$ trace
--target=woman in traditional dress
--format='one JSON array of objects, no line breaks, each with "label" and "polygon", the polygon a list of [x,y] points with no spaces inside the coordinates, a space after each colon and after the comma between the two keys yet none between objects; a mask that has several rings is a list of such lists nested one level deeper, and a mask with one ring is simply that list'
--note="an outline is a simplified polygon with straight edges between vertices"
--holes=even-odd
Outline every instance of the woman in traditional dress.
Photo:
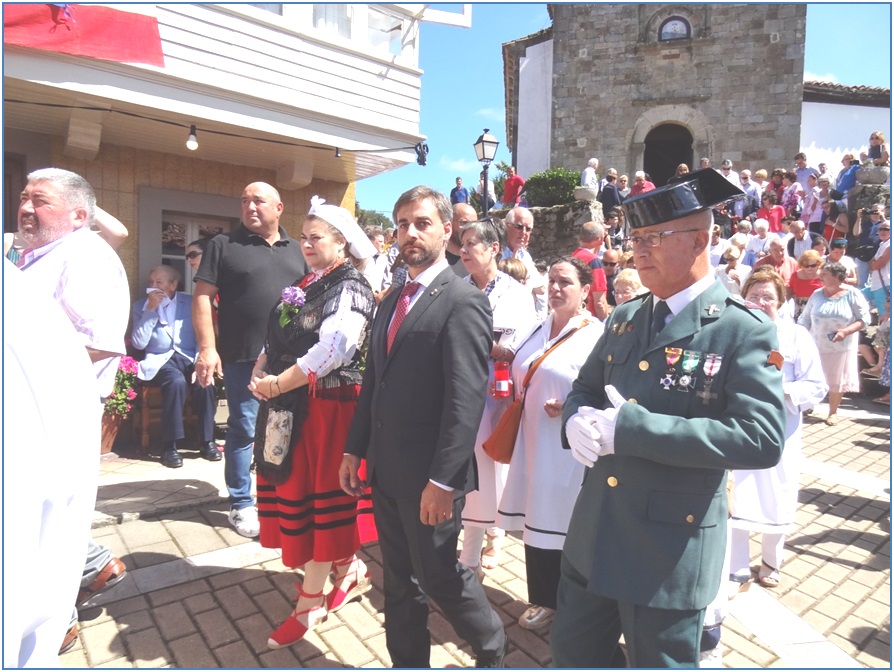
[{"label": "woman in traditional dress", "polygon": [[[369,571],[356,555],[360,545],[375,538],[369,495],[358,501],[341,491],[338,474],[346,435],[354,412],[362,376],[360,367],[376,301],[368,283],[346,258],[348,253],[361,260],[373,256],[375,249],[348,211],[315,197],[301,233],[302,252],[312,272],[294,285],[285,289],[269,320],[266,350],[258,359],[249,388],[261,400],[255,444],[261,546],[282,549],[282,563],[291,568],[305,567],[295,610],[269,638],[268,646],[275,649],[295,643],[327,616],[370,589]],[[323,592],[331,568],[334,578],[330,592]]]},{"label": "woman in traditional dress", "polygon": [[785,535],[795,520],[800,471],[802,413],[823,400],[827,390],[818,350],[807,330],[778,315],[779,309],[786,300],[786,290],[781,276],[772,269],[764,268],[755,271],[745,283],[742,293],[746,302],[766,313],[776,325],[782,362],[784,400],[786,421],[785,442],[780,462],[772,469],[732,471],[735,483],[731,516],[732,527],[730,569],[733,579],[744,582],[751,577],[750,567],[749,536],[751,532],[761,532],[761,564],[758,574],[758,582],[765,587],[774,588],[779,585]]},{"label": "woman in traditional dress", "polygon": [[[499,270],[497,265],[505,236],[500,224],[493,219],[467,223],[462,229],[461,259],[469,275],[464,279],[487,294],[493,313],[493,343],[489,365],[490,379],[494,380],[495,362],[508,362],[513,352],[506,347],[519,332],[527,332],[538,321],[530,290]],[[497,463],[484,452],[482,444],[490,435],[511,399],[488,396],[476,439],[475,450],[478,478],[478,489],[467,494],[462,516],[463,526],[463,541],[460,561],[481,576],[481,569],[494,569],[499,562],[504,530],[496,525],[497,507],[505,484],[508,465]]]},{"label": "woman in traditional dress", "polygon": [[[499,506],[498,523],[506,529],[523,531],[527,580],[530,607],[519,618],[520,627],[531,630],[543,628],[552,621],[556,607],[561,555],[573,507],[586,470],[561,444],[562,406],[580,369],[603,332],[603,325],[585,309],[593,273],[586,264],[569,255],[554,261],[549,268],[547,289],[550,313],[546,321],[516,339],[512,373],[516,397],[525,395],[521,422],[510,464],[508,480]],[[542,362],[530,378],[527,390],[523,388],[524,380],[533,363],[543,357]]]},{"label": "woman in traditional dress", "polygon": [[820,274],[823,286],[812,294],[797,323],[807,328],[816,343],[829,391],[829,414],[825,421],[830,426],[838,423],[837,411],[844,394],[848,392],[859,392],[858,333],[866,327],[870,320],[868,304],[860,291],[844,283],[848,271],[841,263],[827,262],[821,267]]}]

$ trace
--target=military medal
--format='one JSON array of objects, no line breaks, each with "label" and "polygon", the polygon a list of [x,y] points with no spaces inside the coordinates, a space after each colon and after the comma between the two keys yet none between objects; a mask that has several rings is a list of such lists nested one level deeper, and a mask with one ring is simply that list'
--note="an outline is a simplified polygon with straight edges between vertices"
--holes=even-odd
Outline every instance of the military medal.
[{"label": "military medal", "polygon": [[694,384],[694,379],[693,372],[697,369],[701,354],[700,352],[684,350],[681,366],[682,372],[677,381],[676,389],[680,391],[689,391]]},{"label": "military medal", "polygon": [[703,368],[705,375],[705,380],[704,389],[696,394],[702,401],[703,405],[708,405],[711,399],[717,398],[717,393],[710,392],[714,382],[714,378],[719,371],[722,359],[722,356],[716,354],[708,353],[706,356]]},{"label": "military medal", "polygon": [[665,348],[667,368],[665,375],[659,381],[662,386],[665,390],[669,390],[675,385],[676,377],[676,371],[675,366],[681,359],[683,352],[682,348],[676,348],[668,347]]}]

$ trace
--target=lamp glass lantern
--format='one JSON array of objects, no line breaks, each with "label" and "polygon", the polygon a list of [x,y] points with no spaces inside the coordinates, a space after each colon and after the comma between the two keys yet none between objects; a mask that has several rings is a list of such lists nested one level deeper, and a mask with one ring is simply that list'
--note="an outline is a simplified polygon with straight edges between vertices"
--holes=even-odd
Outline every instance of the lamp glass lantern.
[{"label": "lamp glass lantern", "polygon": [[485,128],[483,133],[473,145],[479,162],[486,166],[492,162],[495,156],[499,143],[495,137],[489,133],[489,129]]}]

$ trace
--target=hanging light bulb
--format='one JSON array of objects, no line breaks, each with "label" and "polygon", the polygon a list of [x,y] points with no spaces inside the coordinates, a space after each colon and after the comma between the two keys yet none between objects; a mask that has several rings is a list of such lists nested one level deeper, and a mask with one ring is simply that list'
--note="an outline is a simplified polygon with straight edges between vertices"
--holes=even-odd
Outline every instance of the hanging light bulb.
[{"label": "hanging light bulb", "polygon": [[191,124],[189,134],[186,142],[186,146],[189,150],[194,151],[198,148],[198,144],[196,134],[196,126]]}]

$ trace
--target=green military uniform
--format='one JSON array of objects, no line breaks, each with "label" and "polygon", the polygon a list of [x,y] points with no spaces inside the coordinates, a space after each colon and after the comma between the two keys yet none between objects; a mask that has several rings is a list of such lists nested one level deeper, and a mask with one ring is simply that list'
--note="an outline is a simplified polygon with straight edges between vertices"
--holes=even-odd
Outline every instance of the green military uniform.
[{"label": "green military uniform", "polygon": [[[617,307],[607,322],[604,334],[582,368],[563,409],[563,427],[581,406],[610,409],[604,386],[613,385],[626,400],[615,419],[614,453],[603,456],[588,470],[573,513],[564,548],[558,610],[552,632],[553,659],[557,667],[607,667],[623,625],[632,667],[696,666],[704,608],[718,594],[726,542],[727,501],[725,492],[727,469],[763,469],[777,464],[784,441],[782,373],[768,358],[778,346],[775,326],[761,313],[748,309],[716,282],[685,306],[650,343],[653,298],[650,294]],[[680,650],[673,647],[680,641],[690,642]]]}]

